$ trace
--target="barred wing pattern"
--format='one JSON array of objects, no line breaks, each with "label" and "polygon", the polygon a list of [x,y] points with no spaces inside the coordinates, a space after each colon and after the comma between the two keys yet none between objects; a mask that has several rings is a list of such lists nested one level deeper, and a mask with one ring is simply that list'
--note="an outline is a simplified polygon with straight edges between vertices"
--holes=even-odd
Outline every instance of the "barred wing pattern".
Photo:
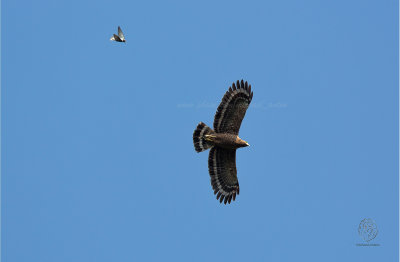
[{"label": "barred wing pattern", "polygon": [[238,135],[241,123],[245,115],[247,109],[251,101],[253,96],[253,92],[251,90],[251,85],[248,85],[247,80],[245,83],[242,79],[241,82],[237,81],[236,86],[234,82],[229,89],[225,94],[219,106],[215,115],[214,122],[214,131],[218,133],[229,133],[233,134]]},{"label": "barred wing pattern", "polygon": [[236,198],[236,194],[239,194],[239,185],[237,177],[236,160],[236,149],[226,149],[214,146],[210,149],[208,164],[209,168],[209,172],[211,179],[211,184],[213,188],[215,194],[217,194],[217,199],[219,199],[221,204],[224,200],[224,204],[229,203]]}]

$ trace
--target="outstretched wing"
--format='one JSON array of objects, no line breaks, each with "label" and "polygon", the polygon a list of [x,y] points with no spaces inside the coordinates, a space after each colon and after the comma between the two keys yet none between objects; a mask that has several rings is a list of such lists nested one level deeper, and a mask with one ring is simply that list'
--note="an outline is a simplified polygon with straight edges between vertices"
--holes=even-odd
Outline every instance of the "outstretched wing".
[{"label": "outstretched wing", "polygon": [[114,34],[113,35],[110,39],[112,41],[122,42],[121,41],[121,40],[118,35]]},{"label": "outstretched wing", "polygon": [[239,194],[239,185],[237,177],[236,160],[236,149],[231,150],[227,149],[221,148],[215,146],[210,149],[208,164],[209,168],[209,172],[211,179],[211,184],[213,188],[215,194],[217,194],[217,199],[219,199],[221,204],[224,200],[224,204],[229,203],[236,198],[236,194]]},{"label": "outstretched wing", "polygon": [[124,34],[123,33],[119,25],[118,27],[118,35],[121,40],[125,40]]},{"label": "outstretched wing", "polygon": [[229,89],[225,94],[219,106],[215,115],[214,122],[214,130],[218,133],[229,133],[233,134],[238,135],[241,123],[245,115],[247,109],[251,101],[253,96],[253,92],[251,90],[251,85],[248,85],[247,80],[245,83],[242,79],[241,82],[237,81],[236,86],[234,82]]}]

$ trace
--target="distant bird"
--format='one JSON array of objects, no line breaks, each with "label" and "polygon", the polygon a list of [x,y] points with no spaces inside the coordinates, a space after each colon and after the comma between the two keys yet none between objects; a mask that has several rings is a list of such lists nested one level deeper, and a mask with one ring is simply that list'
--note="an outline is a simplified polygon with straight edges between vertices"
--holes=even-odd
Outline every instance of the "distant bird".
[{"label": "distant bird", "polygon": [[111,41],[122,42],[126,42],[124,35],[120,27],[118,25],[118,35],[114,34],[113,35],[110,39]]},{"label": "distant bird", "polygon": [[236,194],[239,194],[239,185],[237,177],[236,160],[236,148],[250,146],[247,142],[238,137],[239,130],[247,109],[252,100],[253,94],[251,87],[248,83],[241,80],[241,82],[233,83],[222,99],[214,118],[214,131],[201,121],[193,133],[193,139],[195,150],[201,152],[210,148],[208,163],[209,172],[211,179],[211,185],[221,204],[224,200],[224,204],[229,203],[236,198]]}]

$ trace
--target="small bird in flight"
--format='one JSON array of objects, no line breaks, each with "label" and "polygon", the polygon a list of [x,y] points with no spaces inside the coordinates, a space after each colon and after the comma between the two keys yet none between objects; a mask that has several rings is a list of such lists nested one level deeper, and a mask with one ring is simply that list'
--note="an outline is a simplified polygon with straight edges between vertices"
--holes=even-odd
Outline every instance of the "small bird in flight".
[{"label": "small bird in flight", "polygon": [[118,35],[114,34],[113,35],[110,39],[111,41],[122,42],[126,42],[124,35],[120,27],[118,25]]}]

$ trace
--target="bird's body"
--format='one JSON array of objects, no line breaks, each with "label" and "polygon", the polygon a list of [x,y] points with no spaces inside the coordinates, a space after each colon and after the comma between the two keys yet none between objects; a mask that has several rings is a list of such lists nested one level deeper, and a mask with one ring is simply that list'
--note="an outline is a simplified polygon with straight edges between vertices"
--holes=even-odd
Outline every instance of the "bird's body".
[{"label": "bird's body", "polygon": [[110,39],[110,41],[122,42],[126,42],[124,35],[120,27],[118,25],[118,35],[114,34],[113,35]]},{"label": "bird's body", "polygon": [[236,135],[227,133],[213,133],[215,134],[205,135],[205,140],[206,140],[211,143],[215,146],[227,149],[236,149],[241,147],[245,147],[249,145],[248,143],[241,139]]},{"label": "bird's body", "polygon": [[247,142],[238,137],[240,126],[253,95],[250,85],[242,80],[241,82],[233,83],[224,96],[217,110],[214,121],[214,131],[205,124],[200,122],[194,132],[193,137],[194,147],[197,152],[201,152],[210,149],[208,164],[212,187],[220,202],[230,203],[232,199],[235,200],[237,194],[239,194],[239,185],[237,177],[236,160],[236,148],[250,146]]}]

